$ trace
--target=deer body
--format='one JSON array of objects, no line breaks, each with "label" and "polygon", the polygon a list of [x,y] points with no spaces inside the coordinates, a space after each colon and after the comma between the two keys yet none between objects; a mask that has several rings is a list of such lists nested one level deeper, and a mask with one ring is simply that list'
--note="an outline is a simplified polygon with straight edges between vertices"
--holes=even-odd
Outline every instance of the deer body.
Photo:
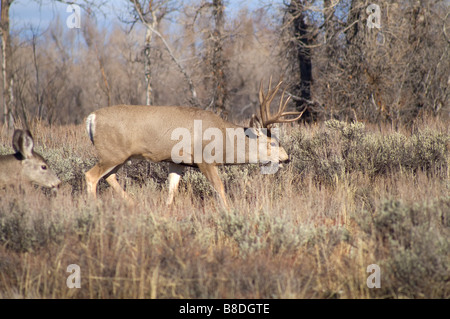
[{"label": "deer body", "polygon": [[13,147],[16,153],[14,154],[0,156],[0,186],[16,185],[20,185],[23,183],[32,183],[51,188],[57,187],[60,183],[60,181],[54,172],[50,168],[42,156],[33,150],[34,146],[34,142],[32,136],[28,131],[16,130],[13,137]]},{"label": "deer body", "polygon": [[[190,151],[184,155],[185,160],[183,164],[188,165],[195,165],[202,161],[212,162],[206,158],[195,156],[194,146],[201,144],[202,149],[211,142],[204,138],[207,129],[218,129],[224,138],[221,152],[222,160],[214,164],[238,164],[237,161],[226,161],[226,144],[233,144],[231,133],[245,133],[246,128],[224,120],[212,112],[192,107],[159,106],[117,105],[98,110],[90,114],[87,119],[87,130],[92,142],[104,161],[123,162],[131,158],[144,158],[154,162],[173,161],[173,149],[179,141],[172,134],[177,129],[184,129],[191,133]],[[248,144],[248,139],[258,137],[245,135],[246,148],[245,163],[249,163]],[[287,160],[287,155],[281,147],[281,161]],[[107,135],[97,136],[97,132],[108,132]],[[270,161],[269,157],[260,159],[264,162]],[[200,122],[197,126],[195,121]]]},{"label": "deer body", "polygon": [[[223,120],[212,112],[190,107],[161,106],[117,105],[101,109],[92,113],[87,119],[88,133],[95,147],[102,157],[114,158],[115,161],[125,161],[131,157],[142,157],[154,162],[171,161],[171,150],[179,141],[170,139],[173,131],[178,128],[185,128],[191,132],[194,132],[194,119],[201,120],[203,130],[210,127],[216,128],[239,127]],[[97,137],[97,132],[108,132],[108,138]]]},{"label": "deer body", "polygon": [[[117,181],[115,173],[130,158],[143,158],[155,162],[169,161],[169,197],[167,201],[168,206],[172,203],[183,169],[182,165],[196,166],[206,176],[220,196],[224,206],[228,207],[223,184],[218,175],[217,165],[249,163],[252,159],[257,158],[258,162],[280,162],[288,160],[288,156],[283,148],[278,145],[278,140],[260,129],[249,132],[243,127],[224,120],[212,112],[193,107],[171,106],[149,106],[117,105],[96,110],[87,117],[86,124],[88,134],[98,153],[99,163],[86,173],[86,181],[88,192],[95,196],[97,184],[100,178],[105,177],[107,182],[119,193],[125,198],[129,198]],[[257,149],[249,147],[254,141],[263,141],[263,147]],[[269,105],[279,87],[269,95]],[[180,142],[185,142],[186,147],[178,148]],[[240,138],[241,148],[236,150]],[[229,157],[231,148],[235,152]],[[270,123],[275,123],[272,117]],[[262,95],[262,100],[267,99]]]}]

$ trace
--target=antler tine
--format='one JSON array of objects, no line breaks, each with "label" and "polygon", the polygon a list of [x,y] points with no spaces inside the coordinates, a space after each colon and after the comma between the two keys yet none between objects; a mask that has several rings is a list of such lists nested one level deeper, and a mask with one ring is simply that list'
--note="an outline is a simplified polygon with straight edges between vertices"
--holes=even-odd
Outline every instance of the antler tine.
[{"label": "antler tine", "polygon": [[[282,91],[280,102],[277,113],[273,116],[270,111],[270,106],[272,102],[280,88],[283,82],[281,79],[276,86],[272,90],[272,75],[269,80],[269,84],[268,89],[266,95],[264,92],[263,87],[263,83],[262,79],[260,83],[259,96],[260,105],[261,121],[264,128],[270,128],[272,124],[279,123],[287,123],[297,121],[303,115],[304,111],[300,112],[285,112],[287,105],[291,99],[291,96],[284,100],[286,89]],[[282,117],[296,115],[296,118],[286,119]]]},{"label": "antler tine", "polygon": [[270,106],[278,91],[282,83],[282,81],[281,81],[272,89],[270,89],[270,85],[268,91],[264,107],[265,115],[265,121],[262,123],[266,122],[269,122],[273,117],[271,114],[270,110]]},{"label": "antler tine", "polygon": [[294,118],[290,119],[283,119],[276,122],[281,123],[287,123],[294,122],[300,119],[305,111],[306,111],[306,107],[303,111],[299,112],[287,112],[282,115],[282,116],[293,115],[297,115],[298,113],[298,116]]},{"label": "antler tine", "polygon": [[264,110],[265,98],[266,100],[263,90],[263,82],[262,78],[260,82],[259,97],[260,106],[261,122],[263,123],[267,120],[267,116],[265,111]]},{"label": "antler tine", "polygon": [[278,118],[286,116],[295,115],[299,115],[296,117],[291,119],[287,119],[279,120],[280,123],[287,123],[296,121],[300,119],[305,111],[306,111],[306,107],[303,111],[299,112],[284,112],[289,101],[290,101],[292,97],[290,94],[282,106],[282,102],[284,97],[285,91],[286,93],[286,87],[283,91],[280,103],[279,113],[277,114]]},{"label": "antler tine", "polygon": [[282,83],[282,81],[280,81],[272,90],[272,75],[269,80],[269,84],[267,92],[267,95],[264,94],[263,89],[263,81],[261,80],[260,84],[259,97],[260,105],[261,119],[263,124],[265,127],[264,123],[270,120],[271,119],[270,106],[274,98]]},{"label": "antler tine", "polygon": [[[288,103],[291,99],[291,95],[285,100],[284,101],[284,97],[286,90],[287,89],[284,89],[281,96],[278,111],[275,116],[271,116],[267,118],[269,119],[265,122],[265,127],[268,127],[276,123],[288,123],[296,121],[300,119],[303,114],[305,110],[301,112],[283,112],[286,108]],[[288,116],[292,116],[290,115],[299,115],[294,118],[290,119],[282,119],[282,117]]]},{"label": "antler tine", "polygon": [[290,101],[291,97],[292,96],[288,96],[288,97],[283,104],[284,97],[286,90],[286,88],[285,88],[282,93],[280,100],[279,108],[277,113],[275,117],[276,118],[278,118],[282,116],[284,111],[286,108],[288,102]]}]

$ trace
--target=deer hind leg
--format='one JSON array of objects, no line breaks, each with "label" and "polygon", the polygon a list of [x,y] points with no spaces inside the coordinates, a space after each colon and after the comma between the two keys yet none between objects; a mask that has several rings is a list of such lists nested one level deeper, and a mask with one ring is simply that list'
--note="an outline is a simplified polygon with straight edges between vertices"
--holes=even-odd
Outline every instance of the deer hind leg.
[{"label": "deer hind leg", "polygon": [[120,167],[121,166],[114,168],[114,173],[109,174],[109,176],[105,178],[108,183],[114,190],[117,193],[123,198],[131,205],[133,205],[135,204],[133,199],[125,192],[117,180],[116,174],[115,173]]},{"label": "deer hind leg", "polygon": [[[87,192],[95,198],[97,198],[97,186],[100,179],[106,175],[110,174],[109,177],[114,174],[117,169],[123,164],[111,164],[107,165],[102,163],[98,163],[92,168],[87,172],[85,173],[85,177],[87,188]],[[108,184],[112,186],[111,183]]]},{"label": "deer hind leg", "polygon": [[172,163],[170,163],[169,166],[169,173],[168,177],[169,183],[169,193],[168,198],[165,205],[169,206],[172,204],[174,197],[178,189],[179,182],[181,178],[181,174],[182,174],[184,170],[183,166]]},{"label": "deer hind leg", "polygon": [[217,167],[216,166],[204,163],[200,163],[202,164],[198,164],[198,166],[200,170],[207,178],[213,186],[219,195],[223,205],[225,209],[228,209],[229,207],[227,202],[225,193],[224,186],[219,176]]}]

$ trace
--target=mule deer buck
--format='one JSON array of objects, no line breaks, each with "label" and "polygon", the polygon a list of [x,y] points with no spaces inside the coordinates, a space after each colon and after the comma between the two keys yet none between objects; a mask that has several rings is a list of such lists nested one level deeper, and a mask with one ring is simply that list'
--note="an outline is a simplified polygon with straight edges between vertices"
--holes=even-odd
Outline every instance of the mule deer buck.
[{"label": "mule deer buck", "polygon": [[16,153],[14,154],[0,156],[0,186],[19,185],[23,183],[32,183],[50,188],[56,188],[61,182],[52,170],[42,156],[34,151],[34,142],[31,134],[28,130],[24,131],[18,129],[14,131],[13,138],[13,148]]},{"label": "mule deer buck", "polygon": [[[169,194],[166,204],[170,206],[177,190],[184,166],[194,166],[199,168],[213,186],[219,195],[223,205],[228,208],[224,187],[216,168],[220,164],[265,163],[269,162],[276,163],[288,161],[288,155],[271,131],[273,124],[297,121],[302,116],[302,112],[284,112],[290,97],[285,100],[283,90],[277,114],[271,115],[270,105],[281,85],[281,80],[272,90],[270,81],[268,91],[265,95],[261,81],[259,95],[261,117],[253,115],[251,125],[260,127],[251,130],[224,120],[212,112],[192,107],[168,106],[144,106],[118,105],[100,109],[90,114],[86,120],[87,133],[97,151],[99,160],[97,164],[85,174],[88,193],[96,197],[97,182],[103,177],[116,192],[132,202],[116,179],[116,171],[131,158],[141,158],[156,162],[169,162]],[[259,148],[251,147],[255,142],[259,144]],[[235,142],[237,142],[238,151],[236,151]],[[177,142],[181,136],[182,142]],[[286,116],[295,117],[287,119]]]}]

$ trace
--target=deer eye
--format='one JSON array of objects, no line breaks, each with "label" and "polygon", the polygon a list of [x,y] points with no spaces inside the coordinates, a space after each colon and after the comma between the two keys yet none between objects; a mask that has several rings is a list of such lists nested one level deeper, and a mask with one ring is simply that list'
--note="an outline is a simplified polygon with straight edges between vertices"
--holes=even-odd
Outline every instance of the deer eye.
[{"label": "deer eye", "polygon": [[47,170],[47,166],[46,165],[42,165],[41,168],[43,170]]}]

